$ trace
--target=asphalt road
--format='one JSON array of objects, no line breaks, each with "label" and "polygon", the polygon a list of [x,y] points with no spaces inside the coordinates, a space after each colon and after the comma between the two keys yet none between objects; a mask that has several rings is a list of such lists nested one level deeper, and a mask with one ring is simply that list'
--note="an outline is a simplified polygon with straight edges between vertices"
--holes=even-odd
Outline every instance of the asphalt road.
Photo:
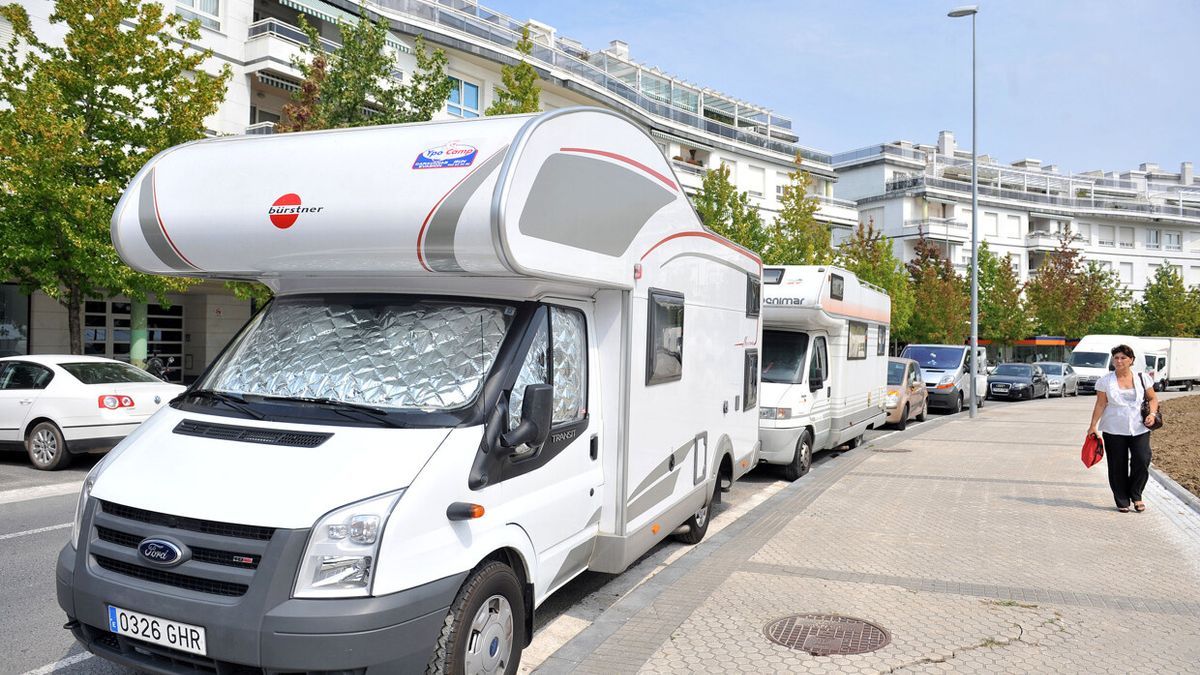
[{"label": "asphalt road", "polygon": [[[78,487],[98,457],[78,458],[67,470],[42,473],[31,468],[23,450],[0,449],[0,610],[0,674],[110,674],[133,675],[134,671],[116,666],[83,651],[62,626],[66,619],[55,599],[54,567],[58,552],[69,539]],[[622,575],[585,573],[552,596],[538,611],[535,639],[522,663],[523,672],[536,665],[618,598],[686,552],[685,546],[669,541],[655,548]],[[739,517],[785,484],[778,472],[764,464],[739,481],[714,511],[710,535]],[[837,450],[817,454],[815,464],[836,460]],[[867,432],[866,442],[890,433],[908,433],[884,429]],[[947,416],[933,413],[926,425]],[[910,431],[923,425],[910,422]],[[1009,405],[1001,402],[990,402],[986,405]]]}]

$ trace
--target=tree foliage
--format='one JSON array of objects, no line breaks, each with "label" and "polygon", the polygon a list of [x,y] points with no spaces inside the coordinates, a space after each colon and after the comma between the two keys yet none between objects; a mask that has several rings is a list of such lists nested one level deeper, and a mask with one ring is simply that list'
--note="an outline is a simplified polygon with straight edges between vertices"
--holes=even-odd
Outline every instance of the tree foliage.
[{"label": "tree foliage", "polygon": [[1033,328],[1022,295],[1021,285],[1007,255],[998,255],[991,252],[986,240],[979,245],[978,284],[979,336],[1006,346],[1028,336]]},{"label": "tree foliage", "polygon": [[1072,245],[1075,237],[1068,227],[1061,233],[1058,247],[1049,253],[1030,281],[1026,285],[1026,297],[1038,331],[1043,334],[1075,337],[1088,334],[1099,321],[1111,322],[1117,318],[1105,314],[1120,304],[1122,290],[1114,274],[1093,262],[1085,262],[1080,251]]},{"label": "tree foliage", "polygon": [[537,72],[527,59],[532,52],[533,43],[530,37],[529,26],[522,28],[522,36],[515,47],[522,57],[515,65],[505,65],[501,67],[502,84],[496,89],[494,101],[485,111],[485,116],[539,112],[541,108]]},{"label": "tree foliage", "polygon": [[762,256],[770,241],[770,233],[764,226],[758,209],[750,203],[748,193],[738,191],[731,181],[728,167],[723,166],[707,171],[703,177],[701,188],[693,197],[693,206],[704,225],[711,230]]},{"label": "tree foliage", "polygon": [[962,344],[969,335],[969,298],[967,288],[962,278],[956,274],[950,261],[944,257],[941,247],[922,234],[915,247],[915,256],[906,266],[913,285],[915,309],[906,332],[900,337],[909,342],[927,342],[953,344]]},{"label": "tree foliage", "polygon": [[837,248],[835,263],[853,273],[861,279],[886,290],[891,300],[891,333],[898,336],[906,334],[915,306],[914,290],[908,272],[902,262],[895,256],[891,241],[875,228],[873,219],[864,224],[860,223],[852,235]]},{"label": "tree foliage", "polygon": [[1187,288],[1180,273],[1165,260],[1158,268],[1153,278],[1148,281],[1139,307],[1144,333],[1150,335],[1174,337],[1189,336],[1200,333],[1200,287]]},{"label": "tree foliage", "polygon": [[772,264],[815,265],[828,264],[833,261],[835,254],[831,244],[831,232],[828,225],[816,220],[815,215],[820,205],[819,201],[808,193],[813,181],[811,175],[802,168],[802,156],[797,152],[794,170],[788,174],[788,184],[784,186],[780,200],[781,208],[774,222],[770,245],[765,254],[765,261]]},{"label": "tree foliage", "polygon": [[191,281],[137,273],[121,262],[110,240],[109,223],[120,194],[141,166],[162,149],[204,136],[204,119],[216,111],[231,73],[227,66],[215,77],[200,69],[208,53],[188,46],[199,38],[199,28],[157,5],[134,0],[73,0],[57,2],[49,21],[66,29],[62,47],[43,43],[33,31],[26,10],[15,4],[0,7],[0,14],[12,24],[15,36],[0,52],[0,163],[0,275],[17,280],[27,293],[38,288],[67,307],[71,353],[82,353],[81,308],[85,298],[123,294],[137,301],[185,288]]}]

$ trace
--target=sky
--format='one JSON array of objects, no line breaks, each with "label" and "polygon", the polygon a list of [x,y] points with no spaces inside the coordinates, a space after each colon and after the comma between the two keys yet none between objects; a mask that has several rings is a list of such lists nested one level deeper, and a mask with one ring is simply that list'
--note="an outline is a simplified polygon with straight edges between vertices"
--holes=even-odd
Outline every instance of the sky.
[{"label": "sky", "polygon": [[[535,19],[597,52],[615,38],[629,43],[630,57],[675,76],[790,116],[801,144],[834,153],[897,140],[934,144],[940,130],[953,130],[961,150],[971,148],[971,19],[946,17],[956,3],[921,0],[744,0],[737,2],[706,0],[621,0],[588,3],[547,0],[482,0],[481,4],[520,20]],[[1035,157],[1066,172],[1130,170],[1147,161],[1176,172],[1182,160],[1200,165],[1200,0],[994,0],[979,2],[976,31],[979,151],[1003,162]]]}]

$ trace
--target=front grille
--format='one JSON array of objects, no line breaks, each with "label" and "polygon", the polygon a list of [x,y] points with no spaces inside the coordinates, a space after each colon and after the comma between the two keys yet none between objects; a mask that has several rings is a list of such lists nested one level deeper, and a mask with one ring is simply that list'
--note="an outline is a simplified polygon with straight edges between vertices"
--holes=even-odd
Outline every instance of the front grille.
[{"label": "front grille", "polygon": [[220,536],[267,541],[271,539],[274,533],[274,528],[234,524],[169,515],[125,506],[105,501],[101,501],[104,512],[115,516],[150,524],[193,531]]},{"label": "front grille", "polygon": [[[233,552],[201,547],[190,546],[192,560],[214,564],[223,565],[245,569],[257,569],[261,557],[253,553]],[[104,527],[96,526],[97,535],[100,540],[116,544],[125,547],[136,549],[142,541],[141,537]]]},{"label": "front grille", "polygon": [[201,422],[193,420],[181,420],[174,429],[174,433],[215,439],[306,448],[318,447],[331,437],[332,433],[304,432],[259,428]]},{"label": "front grille", "polygon": [[240,597],[248,591],[247,585],[200,578],[159,569],[148,568],[99,555],[94,555],[95,560],[100,567],[111,572],[144,580],[199,592],[230,597]]}]

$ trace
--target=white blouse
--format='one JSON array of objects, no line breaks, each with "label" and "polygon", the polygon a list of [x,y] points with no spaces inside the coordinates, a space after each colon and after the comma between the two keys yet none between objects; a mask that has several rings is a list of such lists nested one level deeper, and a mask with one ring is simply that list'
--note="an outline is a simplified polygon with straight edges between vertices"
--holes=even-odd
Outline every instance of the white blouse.
[{"label": "white blouse", "polygon": [[1115,372],[1109,372],[1100,378],[1095,385],[1096,391],[1103,391],[1107,397],[1107,403],[1097,427],[1098,431],[1116,435],[1135,436],[1149,432],[1141,415],[1141,408],[1145,395],[1144,384],[1138,372],[1134,373],[1134,387],[1130,389],[1122,389],[1118,387]]}]

